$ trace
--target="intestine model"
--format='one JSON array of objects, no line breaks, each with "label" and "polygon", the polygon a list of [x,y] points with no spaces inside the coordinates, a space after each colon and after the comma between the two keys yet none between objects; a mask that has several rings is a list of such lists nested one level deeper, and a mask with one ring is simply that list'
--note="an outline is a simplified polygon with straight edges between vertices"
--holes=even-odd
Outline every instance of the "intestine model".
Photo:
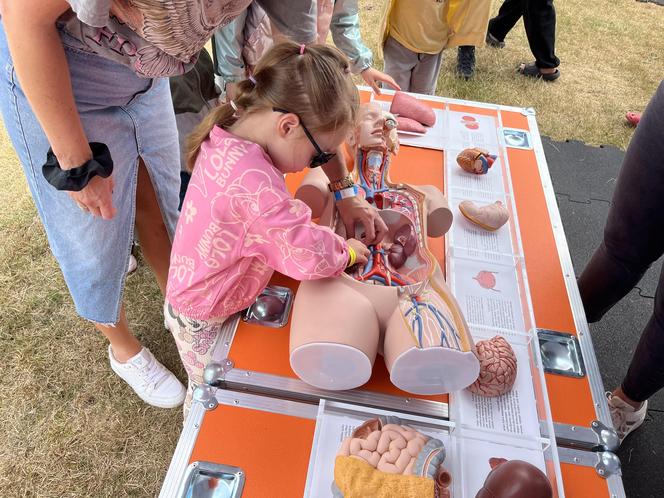
[{"label": "intestine model", "polygon": [[444,444],[439,439],[431,438],[404,424],[398,417],[391,416],[377,418],[369,420],[354,430],[351,436],[344,439],[335,461],[334,478],[332,489],[334,498],[370,497],[379,498],[450,498],[451,474],[442,466],[446,455]]},{"label": "intestine model", "polygon": [[[389,180],[389,166],[395,147],[393,116],[383,111],[376,102],[361,106],[360,123],[348,141],[355,153],[355,181],[366,200],[377,208],[389,231],[381,243],[370,246],[371,256],[367,264],[339,277],[301,283],[295,297],[291,322],[290,365],[302,380],[316,387],[337,390],[356,388],[369,380],[377,352],[382,353],[393,384],[406,391],[418,394],[440,394],[465,388],[478,378],[479,362],[475,354],[473,341],[464,318],[444,279],[440,266],[427,247],[427,237],[439,237],[446,233],[452,223],[452,214],[442,193],[436,187],[395,184]],[[361,231],[347,235],[327,188],[327,180],[322,172],[311,170],[295,195],[308,204],[321,225],[329,226],[343,236],[361,237]]]}]

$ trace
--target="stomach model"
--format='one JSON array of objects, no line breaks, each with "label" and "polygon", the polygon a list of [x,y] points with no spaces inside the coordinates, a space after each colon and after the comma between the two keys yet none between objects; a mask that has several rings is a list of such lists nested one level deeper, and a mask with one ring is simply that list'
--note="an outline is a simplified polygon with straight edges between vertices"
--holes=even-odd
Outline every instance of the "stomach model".
[{"label": "stomach model", "polygon": [[[465,388],[478,378],[480,368],[472,338],[464,318],[446,283],[439,265],[427,246],[427,237],[439,237],[446,233],[452,223],[452,214],[442,193],[436,187],[395,184],[389,180],[390,153],[384,148],[357,148],[354,176],[362,196],[376,208],[388,227],[388,233],[380,243],[369,247],[372,255],[366,265],[358,265],[336,278],[301,282],[294,300],[290,336],[290,365],[300,379],[318,388],[340,390],[359,387],[370,379],[376,355],[382,353],[392,384],[405,391],[416,394],[441,394]],[[311,206],[313,217],[343,236],[361,238],[361,229],[356,228],[356,234],[347,234],[327,187],[327,180],[323,173],[312,170],[304,180],[295,196]]]}]

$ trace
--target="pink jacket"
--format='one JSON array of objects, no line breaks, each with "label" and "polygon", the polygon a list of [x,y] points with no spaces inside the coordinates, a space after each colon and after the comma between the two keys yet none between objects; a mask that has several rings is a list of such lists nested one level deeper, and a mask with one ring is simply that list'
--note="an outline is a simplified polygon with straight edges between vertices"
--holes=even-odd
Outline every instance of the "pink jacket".
[{"label": "pink jacket", "polygon": [[287,190],[283,175],[274,167],[270,159],[260,146],[235,136],[216,126],[201,147],[181,212],[172,249],[166,298],[177,312],[194,319],[205,319],[226,317],[249,306],[266,286],[274,270],[298,280],[316,279],[339,275],[345,268],[348,258],[347,242],[327,228],[312,224],[310,209],[303,202],[293,199]]}]

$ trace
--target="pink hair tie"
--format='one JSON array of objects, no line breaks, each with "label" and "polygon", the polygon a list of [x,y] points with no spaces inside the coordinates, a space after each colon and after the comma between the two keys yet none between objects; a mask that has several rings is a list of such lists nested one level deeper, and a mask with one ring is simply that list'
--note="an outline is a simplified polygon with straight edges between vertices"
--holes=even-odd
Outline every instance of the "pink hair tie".
[{"label": "pink hair tie", "polygon": [[249,79],[254,86],[256,86],[257,83],[256,80],[252,74],[248,79]]},{"label": "pink hair tie", "polygon": [[299,54],[302,55],[304,54],[305,49],[306,45],[301,43],[300,48]]}]

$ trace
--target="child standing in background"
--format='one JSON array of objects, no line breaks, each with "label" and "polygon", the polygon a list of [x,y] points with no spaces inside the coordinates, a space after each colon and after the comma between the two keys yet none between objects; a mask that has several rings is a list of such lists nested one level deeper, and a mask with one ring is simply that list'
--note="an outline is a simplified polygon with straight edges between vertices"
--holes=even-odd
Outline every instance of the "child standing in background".
[{"label": "child standing in background", "polygon": [[475,47],[484,43],[491,5],[490,0],[391,0],[387,2],[383,18],[382,41],[385,65],[384,69],[404,91],[427,94],[434,94],[442,60],[442,53],[445,48],[459,47],[457,63],[457,73],[465,79],[472,77],[475,70]]},{"label": "child standing in background", "polygon": [[380,84],[386,84],[396,90],[401,89],[391,76],[373,67],[374,61],[372,52],[363,42],[360,30],[360,18],[358,10],[358,0],[317,0],[317,43],[325,43],[331,31],[333,43],[350,59],[352,74],[359,74],[367,84],[373,89],[375,93],[380,94]]},{"label": "child standing in background", "polygon": [[[334,44],[350,59],[351,73],[360,75],[363,79],[376,93],[380,93],[379,84],[386,84],[395,89],[400,89],[393,78],[373,67],[374,62],[372,52],[363,42],[360,30],[360,18],[358,10],[358,0],[317,0],[315,7],[316,23],[310,22],[304,23],[313,31],[306,36],[297,29],[297,23],[307,18],[305,14],[311,10],[311,1],[283,2],[262,0],[251,4],[248,9],[230,24],[217,30],[213,39],[215,74],[215,81],[229,99],[234,98],[235,85],[252,74],[253,66],[260,56],[272,43],[290,39],[299,43],[314,41],[320,44],[325,44],[330,31]],[[303,36],[307,39],[295,39]]]},{"label": "child standing in background", "polygon": [[442,59],[442,52],[446,45],[450,34],[448,25],[446,21],[447,3],[439,0],[389,0],[383,20],[383,51],[386,73],[393,77],[403,91],[427,94],[434,94]]},{"label": "child standing in background", "polygon": [[348,60],[336,48],[320,45],[307,46],[286,42],[274,46],[260,60],[252,77],[238,83],[236,98],[213,110],[190,137],[188,162],[193,171],[173,243],[165,306],[166,323],[173,334],[189,378],[189,385],[185,408],[187,413],[194,386],[201,382],[204,367],[211,360],[212,350],[226,318],[250,305],[266,286],[274,270],[298,280],[323,278],[340,275],[349,265],[367,262],[368,248],[355,239],[345,240],[327,228],[312,224],[310,209],[301,201],[293,199],[286,188],[283,174],[323,165],[335,155],[328,152],[340,146],[354,122],[360,96],[351,79]]}]

